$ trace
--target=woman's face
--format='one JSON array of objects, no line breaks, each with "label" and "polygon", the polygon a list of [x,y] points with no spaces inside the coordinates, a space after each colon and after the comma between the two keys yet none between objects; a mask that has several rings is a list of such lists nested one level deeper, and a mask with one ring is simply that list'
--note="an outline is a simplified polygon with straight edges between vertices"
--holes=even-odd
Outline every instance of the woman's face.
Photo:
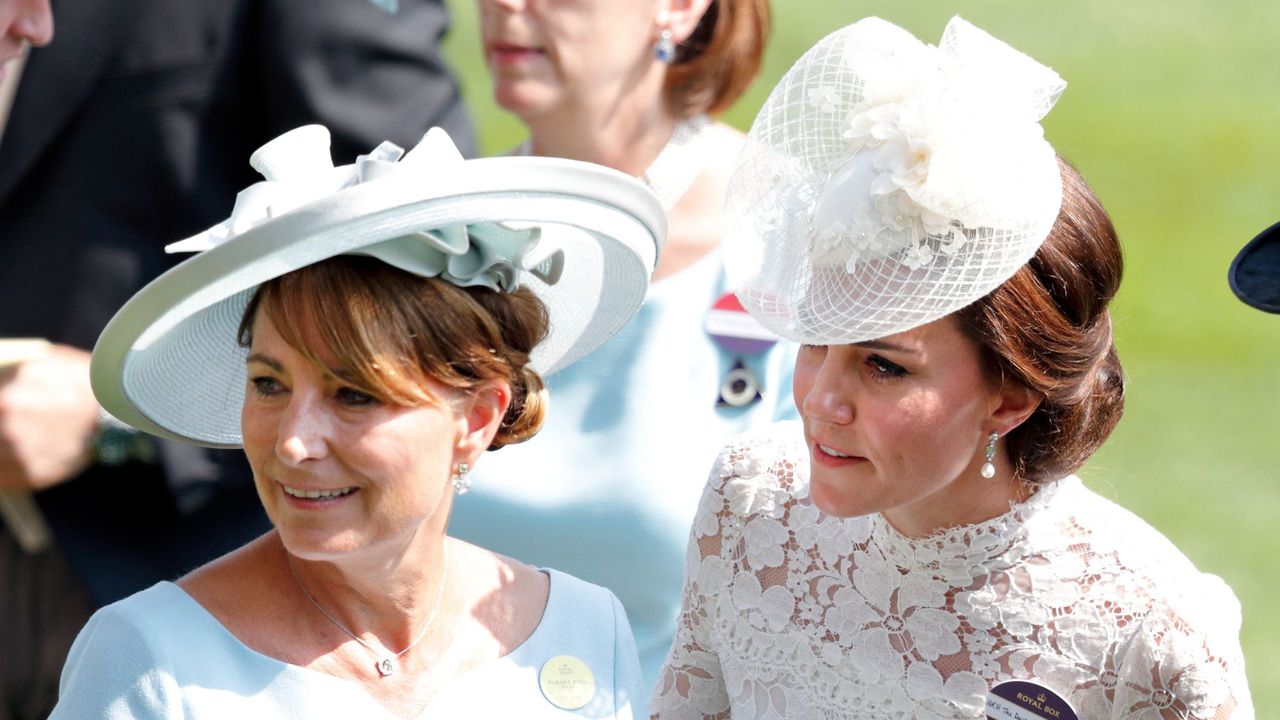
[{"label": "woman's face", "polygon": [[[976,345],[963,334],[951,316],[880,340],[850,345],[802,347],[797,358],[794,386],[795,402],[800,411],[811,456],[811,498],[819,508],[830,515],[846,517],[882,512],[897,529],[909,535],[923,535],[937,528],[986,519],[992,492],[1007,490],[1007,471],[990,480],[980,476],[987,433],[999,426],[1012,401],[984,380]],[[997,498],[994,515],[1007,509],[1007,497]]]},{"label": "woman's face", "polygon": [[[478,0],[485,58],[493,80],[496,103],[525,119],[575,105],[609,103],[631,92],[647,78],[657,103],[660,99],[662,70],[651,52],[660,30],[657,18],[666,0]],[[652,73],[658,73],[656,83],[652,81]]]},{"label": "woman's face", "polygon": [[382,544],[403,548],[425,527],[443,533],[450,504],[449,478],[456,463],[470,461],[462,455],[469,424],[460,395],[438,386],[430,389],[443,401],[435,406],[405,407],[384,404],[347,384],[333,372],[317,366],[283,340],[267,313],[259,311],[253,324],[242,423],[244,445],[261,500],[287,548],[297,556],[314,560],[332,559]]}]

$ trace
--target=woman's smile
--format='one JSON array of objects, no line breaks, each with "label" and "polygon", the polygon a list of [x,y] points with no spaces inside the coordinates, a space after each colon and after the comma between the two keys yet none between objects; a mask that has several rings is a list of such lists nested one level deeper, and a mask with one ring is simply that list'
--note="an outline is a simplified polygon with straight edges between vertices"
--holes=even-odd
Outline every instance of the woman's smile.
[{"label": "woman's smile", "polygon": [[304,509],[315,509],[331,507],[349,498],[360,490],[353,486],[328,489],[305,488],[277,483],[281,490],[292,506]]},{"label": "woman's smile", "polygon": [[843,452],[827,445],[815,442],[810,449],[813,461],[826,467],[837,468],[854,466],[869,462],[867,458]]}]

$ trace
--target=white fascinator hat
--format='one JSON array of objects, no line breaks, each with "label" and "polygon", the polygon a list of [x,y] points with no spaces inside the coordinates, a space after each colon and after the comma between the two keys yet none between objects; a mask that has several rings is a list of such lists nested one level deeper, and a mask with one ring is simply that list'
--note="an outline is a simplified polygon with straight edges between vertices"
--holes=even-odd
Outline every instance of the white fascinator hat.
[{"label": "white fascinator hat", "polygon": [[443,130],[434,129],[409,153],[388,142],[350,165],[333,167],[326,128],[312,125],[286,133],[260,148],[249,161],[266,179],[239,192],[230,218],[205,232],[169,246],[170,252],[198,252],[143,288],[110,321],[94,349],[91,372],[94,391],[105,410],[134,427],[159,436],[212,447],[236,447],[241,444],[240,415],[244,391],[246,350],[238,344],[237,331],[248,301],[261,283],[340,254],[369,255],[416,275],[442,278],[461,286],[484,286],[500,292],[530,287],[547,306],[550,334],[532,351],[531,366],[548,375],[584,356],[622,327],[640,307],[666,233],[665,214],[654,195],[632,177],[599,165],[556,158],[510,157],[464,160]]},{"label": "white fascinator hat", "polygon": [[908,330],[954,312],[995,289],[1033,256],[1053,225],[1061,203],[1062,187],[1056,156],[1039,123],[1066,86],[1053,71],[956,16],[948,23],[939,46],[926,45],[899,27],[877,18],[867,18],[827,36],[800,58],[771,93],[753,123],[730,185],[726,202],[725,263],[729,282],[746,309],[774,333],[805,344],[856,343]]}]

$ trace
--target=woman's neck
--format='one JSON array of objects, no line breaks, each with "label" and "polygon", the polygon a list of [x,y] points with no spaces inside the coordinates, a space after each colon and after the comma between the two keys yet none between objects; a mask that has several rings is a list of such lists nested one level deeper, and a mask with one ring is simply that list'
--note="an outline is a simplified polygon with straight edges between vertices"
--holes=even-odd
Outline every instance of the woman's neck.
[{"label": "woman's neck", "polygon": [[651,103],[638,107],[624,107],[627,103],[620,101],[615,108],[574,107],[540,117],[524,119],[530,130],[531,155],[560,157],[597,163],[636,176],[643,175],[671,138],[677,119],[659,103]]},{"label": "woman's neck", "polygon": [[368,558],[338,562],[314,562],[289,555],[283,544],[278,545],[282,560],[296,579],[299,591],[310,604],[317,605],[352,633],[376,635],[390,652],[399,651],[415,639],[423,628],[437,612],[448,581],[445,575],[448,566],[445,559],[447,539],[429,545],[389,554],[395,561],[380,561]]},{"label": "woman's neck", "polygon": [[938,492],[905,505],[884,510],[880,513],[892,527],[904,536],[920,539],[942,530],[981,523],[1009,512],[1012,504],[1026,501],[1035,491],[1035,487],[1015,478],[1009,470],[1009,465],[1002,455],[1003,463],[998,465],[997,475],[990,479],[982,477],[975,463],[957,481],[948,484]]}]

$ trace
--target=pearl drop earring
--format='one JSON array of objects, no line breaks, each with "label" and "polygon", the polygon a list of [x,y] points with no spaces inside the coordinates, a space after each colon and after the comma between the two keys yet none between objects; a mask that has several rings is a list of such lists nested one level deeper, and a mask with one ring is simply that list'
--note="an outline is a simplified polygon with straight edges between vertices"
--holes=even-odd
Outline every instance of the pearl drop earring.
[{"label": "pearl drop earring", "polygon": [[995,454],[995,446],[1000,434],[994,431],[988,435],[987,442],[985,449],[985,462],[981,468],[981,476],[989,480],[995,476],[995,467],[993,462]]}]

